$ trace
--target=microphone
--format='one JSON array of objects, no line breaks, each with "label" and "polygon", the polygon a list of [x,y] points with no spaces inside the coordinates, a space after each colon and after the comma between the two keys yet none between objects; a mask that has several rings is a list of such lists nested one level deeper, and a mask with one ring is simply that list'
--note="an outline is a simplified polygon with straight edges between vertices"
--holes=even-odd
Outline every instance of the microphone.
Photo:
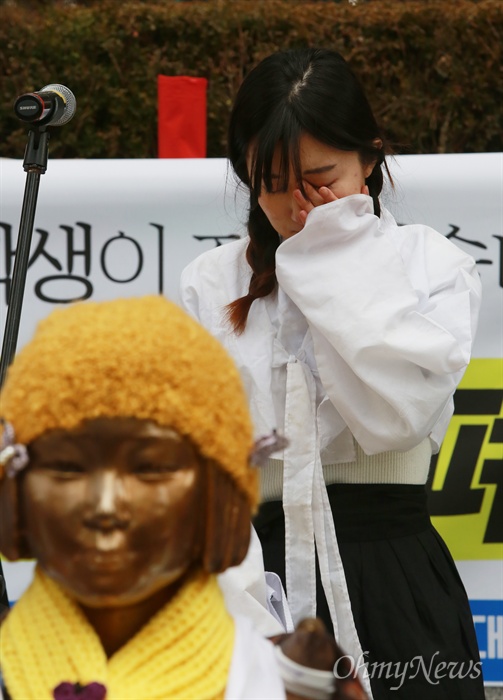
[{"label": "microphone", "polygon": [[39,91],[30,93],[23,94],[16,99],[14,106],[14,110],[17,117],[22,121],[47,126],[61,126],[71,120],[76,110],[76,101],[75,97],[69,88],[59,84],[51,84],[44,87]]}]

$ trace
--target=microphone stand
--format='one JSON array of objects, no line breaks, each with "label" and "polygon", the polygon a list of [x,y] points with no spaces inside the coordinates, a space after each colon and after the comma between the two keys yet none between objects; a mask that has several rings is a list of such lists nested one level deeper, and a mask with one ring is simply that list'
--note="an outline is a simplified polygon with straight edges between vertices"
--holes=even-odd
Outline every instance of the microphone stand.
[{"label": "microphone stand", "polygon": [[[25,287],[38,193],[41,175],[45,173],[47,168],[49,135],[46,125],[39,125],[32,128],[28,133],[28,141],[25,152],[23,166],[27,176],[23,201],[16,252],[12,275],[8,309],[5,326],[0,362],[0,389],[4,382],[8,368],[15,356]],[[2,605],[8,607],[9,603],[2,567],[0,560],[0,610]]]}]

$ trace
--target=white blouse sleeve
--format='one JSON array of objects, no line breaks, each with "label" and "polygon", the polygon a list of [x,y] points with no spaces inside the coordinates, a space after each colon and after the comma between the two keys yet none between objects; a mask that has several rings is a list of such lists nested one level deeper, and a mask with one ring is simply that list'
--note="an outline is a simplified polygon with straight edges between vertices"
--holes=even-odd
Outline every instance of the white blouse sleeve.
[{"label": "white blouse sleeve", "polygon": [[280,244],[276,256],[276,271],[279,285],[307,318],[313,337],[316,359],[322,383],[330,399],[366,453],[373,454],[390,450],[409,450],[429,435],[436,444],[441,440],[452,411],[452,396],[469,361],[480,306],[481,287],[474,261],[440,234],[424,226],[398,227],[389,215],[379,218],[374,215],[371,197],[355,195],[316,208],[310,213],[303,231]]}]

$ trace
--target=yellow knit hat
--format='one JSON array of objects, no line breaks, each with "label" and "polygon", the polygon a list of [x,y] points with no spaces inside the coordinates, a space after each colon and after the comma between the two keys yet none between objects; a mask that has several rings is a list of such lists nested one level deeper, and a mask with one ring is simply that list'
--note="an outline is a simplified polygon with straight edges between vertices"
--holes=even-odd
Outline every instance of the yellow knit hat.
[{"label": "yellow knit hat", "polygon": [[14,426],[16,442],[27,444],[48,430],[56,428],[71,429],[86,419],[101,417],[133,417],[153,420],[163,426],[171,427],[189,438],[204,457],[214,460],[232,479],[254,508],[257,501],[257,474],[248,461],[253,448],[252,428],[246,398],[238,372],[232,360],[218,341],[174,304],[159,295],[102,302],[82,302],[53,312],[39,325],[32,341],[21,350],[10,367],[0,397],[0,415]]}]

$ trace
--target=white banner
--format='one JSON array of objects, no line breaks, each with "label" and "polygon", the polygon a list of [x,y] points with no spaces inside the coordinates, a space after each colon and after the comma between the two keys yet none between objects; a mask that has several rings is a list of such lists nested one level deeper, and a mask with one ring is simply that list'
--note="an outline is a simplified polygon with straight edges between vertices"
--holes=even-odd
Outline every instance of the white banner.
[{"label": "white banner", "polygon": [[[246,201],[224,159],[163,159],[159,160],[67,160],[49,161],[47,173],[41,179],[18,348],[22,346],[32,334],[36,321],[45,316],[53,306],[80,298],[103,299],[160,292],[176,300],[180,272],[190,260],[208,248],[244,234],[243,223],[246,217]],[[484,300],[474,355],[478,357],[501,357],[502,347],[501,321],[503,274],[503,153],[479,154],[398,156],[390,162],[396,190],[386,189],[385,202],[400,223],[418,222],[431,225],[472,255],[478,262],[484,286]],[[0,159],[0,315],[4,323],[9,286],[26,177],[21,161]]]},{"label": "white banner", "polygon": [[[446,540],[458,564],[471,601],[487,683],[503,685],[503,617],[502,526],[503,483],[501,477],[503,418],[500,401],[503,394],[503,371],[501,363],[503,344],[503,153],[481,154],[399,156],[389,162],[396,188],[387,187],[382,199],[400,223],[425,223],[440,231],[476,259],[483,283],[483,304],[472,363],[457,394],[456,412],[435,467],[430,502],[434,523]],[[225,159],[182,160],[49,160],[47,173],[40,178],[40,187],[20,329],[18,349],[29,339],[38,320],[46,316],[53,307],[82,298],[102,299],[159,292],[177,301],[179,273],[190,260],[207,249],[245,235],[246,197],[239,190]],[[0,160],[0,316],[4,327],[26,175],[21,161]],[[31,575],[31,565],[5,565],[9,594],[16,599]]]}]

